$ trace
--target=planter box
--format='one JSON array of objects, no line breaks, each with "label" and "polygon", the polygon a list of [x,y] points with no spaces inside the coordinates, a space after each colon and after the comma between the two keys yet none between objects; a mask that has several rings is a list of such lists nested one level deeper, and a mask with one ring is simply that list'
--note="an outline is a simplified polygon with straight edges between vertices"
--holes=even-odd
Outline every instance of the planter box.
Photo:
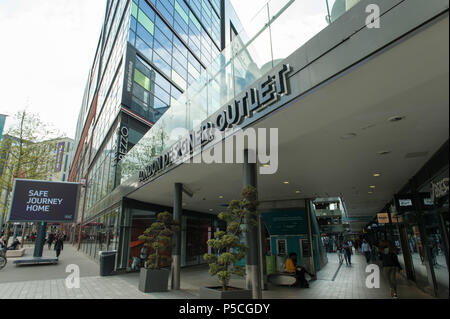
[{"label": "planter box", "polygon": [[149,269],[141,268],[140,273],[139,290],[146,293],[157,292],[168,292],[168,282],[170,271],[167,269]]},{"label": "planter box", "polygon": [[231,287],[233,290],[222,291],[222,287],[200,287],[200,294],[199,298],[202,299],[252,299],[252,291],[250,290]]}]

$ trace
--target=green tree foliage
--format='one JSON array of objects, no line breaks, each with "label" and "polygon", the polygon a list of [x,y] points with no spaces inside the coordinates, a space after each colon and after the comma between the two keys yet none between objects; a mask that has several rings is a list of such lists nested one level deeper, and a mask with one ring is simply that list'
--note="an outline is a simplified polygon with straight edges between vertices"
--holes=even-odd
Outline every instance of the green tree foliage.
[{"label": "green tree foliage", "polygon": [[170,264],[172,260],[171,255],[173,236],[179,229],[179,223],[173,219],[172,215],[168,212],[162,212],[157,215],[157,221],[153,223],[150,227],[145,230],[143,234],[138,238],[144,242],[144,246],[151,252],[148,256],[147,267],[151,269],[160,269],[165,264]]},{"label": "green tree foliage", "polygon": [[242,200],[232,200],[227,208],[227,212],[223,212],[218,215],[219,219],[223,220],[227,222],[227,227],[226,231],[219,231],[214,233],[214,238],[207,241],[207,243],[216,253],[210,254],[206,254],[202,257],[208,263],[210,268],[209,273],[213,276],[217,276],[218,280],[222,287],[223,291],[227,290],[230,279],[232,274],[243,276],[245,275],[245,267],[234,265],[244,257],[249,248],[244,244],[240,242],[240,237],[243,233],[247,232],[253,227],[257,227],[258,207],[259,203],[257,199],[258,196],[256,188],[252,186],[248,186],[242,192]]}]

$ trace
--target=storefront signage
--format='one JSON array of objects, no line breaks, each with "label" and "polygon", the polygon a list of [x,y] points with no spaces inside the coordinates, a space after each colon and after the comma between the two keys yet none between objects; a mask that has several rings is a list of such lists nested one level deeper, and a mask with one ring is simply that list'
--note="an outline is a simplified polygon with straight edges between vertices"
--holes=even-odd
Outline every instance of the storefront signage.
[{"label": "storefront signage", "polygon": [[378,224],[388,224],[389,222],[389,218],[388,213],[379,213],[377,214]]},{"label": "storefront signage", "polygon": [[447,177],[440,181],[431,183],[432,190],[431,193],[431,199],[433,202],[445,196],[448,196],[449,192],[449,178]]},{"label": "storefront signage", "polygon": [[76,183],[58,182],[38,181],[34,180],[16,179],[14,184],[13,195],[8,220],[14,222],[48,221],[49,222],[73,222],[76,215],[80,184]]},{"label": "storefront signage", "polygon": [[148,165],[139,172],[139,181],[144,182],[166,169],[174,163],[187,156],[192,155],[195,149],[200,149],[213,140],[215,136],[211,128],[215,128],[222,132],[229,128],[240,124],[247,118],[252,118],[254,114],[263,110],[280,99],[280,97],[291,94],[287,75],[293,70],[290,65],[284,64],[279,71],[275,75],[266,77],[254,87],[249,89],[231,104],[227,106],[214,117],[212,121],[206,121],[199,127],[190,131],[187,135],[172,146],[171,148]]},{"label": "storefront signage", "polygon": [[413,204],[411,199],[399,199],[399,206],[402,207],[413,207]]},{"label": "storefront signage", "polygon": [[127,127],[123,126],[122,126],[119,131],[118,151],[117,154],[117,162],[121,161],[123,157],[127,154],[128,149],[129,131]]}]

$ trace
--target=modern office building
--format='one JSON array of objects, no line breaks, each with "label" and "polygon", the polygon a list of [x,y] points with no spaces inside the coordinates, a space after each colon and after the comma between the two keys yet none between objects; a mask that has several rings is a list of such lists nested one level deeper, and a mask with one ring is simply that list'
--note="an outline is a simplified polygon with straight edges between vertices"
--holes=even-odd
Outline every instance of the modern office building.
[{"label": "modern office building", "polygon": [[[119,249],[119,235],[126,250],[123,265],[127,268],[127,261],[132,261],[127,249],[132,249],[131,256],[136,255],[141,246],[137,238],[163,208],[125,199],[118,204],[105,210],[97,206],[120,184],[121,170],[117,163],[139,142],[142,137],[180,97],[190,85],[200,78],[209,76],[205,70],[215,64],[214,68],[220,68],[220,62],[216,58],[230,41],[232,30],[240,30],[240,23],[228,0],[108,0],[103,24],[93,64],[88,79],[77,124],[75,145],[69,180],[84,183],[81,194],[77,224],[72,230],[73,238],[83,251],[94,258],[98,257],[98,250]],[[193,212],[186,221],[189,234],[185,264],[196,264],[206,248],[192,244],[196,238],[210,235],[215,215],[199,215]],[[130,221],[124,221],[125,210],[130,217]],[[97,243],[101,235],[109,239]],[[156,142],[149,152],[157,151]]]},{"label": "modern office building", "polygon": [[0,115],[0,141],[1,141],[3,134],[3,132],[4,128],[7,115],[1,114]]},{"label": "modern office building", "polygon": [[[181,223],[181,232],[176,236],[177,248],[174,252],[174,278],[179,278],[178,261],[185,265],[201,263],[207,240],[216,229],[222,227],[215,216],[232,200],[239,198],[243,186],[252,185],[258,188],[261,217],[259,227],[246,236],[250,247],[246,260],[248,281],[256,291],[262,284],[266,258],[299,251],[299,262],[313,271],[319,270],[327,260],[320,237],[315,199],[338,198],[345,213],[338,222],[350,222],[350,234],[362,233],[368,220],[391,204],[395,196],[418,191],[437,176],[448,175],[448,160],[434,160],[441,148],[448,144],[448,75],[448,1],[395,0],[271,1],[255,11],[256,16],[246,37],[233,31],[235,24],[222,20],[221,38],[233,40],[208,66],[203,50],[203,36],[198,61],[202,67],[196,80],[189,81],[193,65],[187,64],[187,78],[178,65],[178,47],[170,36],[171,57],[159,48],[158,31],[158,21],[164,21],[164,35],[174,32],[176,39],[188,44],[187,63],[191,53],[195,58],[199,53],[191,45],[190,33],[197,22],[208,30],[203,9],[212,2],[201,1],[201,16],[196,12],[194,1],[173,3],[174,20],[169,19],[172,6],[140,0],[136,5],[118,7],[129,14],[130,26],[124,14],[125,30],[116,37],[128,43],[117,46],[123,51],[114,55],[119,69],[118,87],[105,88],[109,65],[94,64],[93,93],[88,84],[77,136],[78,146],[71,173],[74,181],[86,181],[75,233],[84,251],[94,257],[98,250],[117,249],[116,269],[128,268],[140,244],[137,237],[160,210],[170,210]],[[158,73],[170,83],[169,108],[157,108]],[[110,3],[96,61],[104,61],[110,50],[108,34]],[[265,133],[241,150],[239,144],[251,130]],[[274,135],[277,142],[270,146],[277,158],[259,157]],[[448,238],[448,222],[441,218],[438,237]],[[146,135],[140,135],[124,123],[139,122]],[[224,134],[204,139],[203,134],[212,126]],[[431,255],[425,251],[424,261],[429,274],[433,268]],[[428,241],[423,220],[416,225],[424,242]],[[232,150],[237,161],[229,161],[220,150]],[[188,21],[188,32],[178,36],[182,21]],[[405,254],[405,267],[412,270],[411,254]],[[428,275],[425,283],[431,287],[437,282],[433,275]],[[153,46],[145,45],[145,24]],[[402,249],[406,252],[410,249],[402,238]],[[109,93],[118,98],[109,105]],[[448,246],[442,245],[442,250],[448,258]],[[420,206],[411,208],[421,217]],[[448,214],[448,203],[439,208]],[[408,279],[415,280],[413,272],[408,271]],[[220,13],[228,7],[221,2]],[[252,154],[259,154],[256,162]]]}]

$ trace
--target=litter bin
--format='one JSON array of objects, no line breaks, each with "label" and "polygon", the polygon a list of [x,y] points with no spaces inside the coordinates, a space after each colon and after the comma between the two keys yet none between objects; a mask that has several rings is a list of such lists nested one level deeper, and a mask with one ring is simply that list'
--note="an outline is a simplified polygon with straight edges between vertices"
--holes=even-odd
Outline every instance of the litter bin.
[{"label": "litter bin", "polygon": [[117,251],[101,251],[99,252],[100,258],[100,276],[107,276],[111,275],[114,269],[115,259]]}]

